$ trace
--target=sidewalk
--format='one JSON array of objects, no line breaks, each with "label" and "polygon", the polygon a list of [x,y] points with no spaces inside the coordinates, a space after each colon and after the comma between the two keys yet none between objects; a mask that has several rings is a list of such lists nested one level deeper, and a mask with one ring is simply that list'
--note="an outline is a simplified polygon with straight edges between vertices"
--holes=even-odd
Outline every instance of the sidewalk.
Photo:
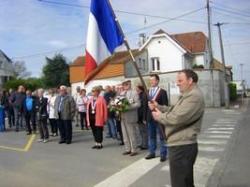
[{"label": "sidewalk", "polygon": [[212,176],[207,186],[212,187],[250,187],[250,160],[249,162],[250,154],[250,117],[249,113],[250,113],[249,99],[245,99],[244,105],[245,111],[243,114],[241,119],[238,124],[236,133],[235,133],[228,150],[225,153],[225,155],[214,171]]}]

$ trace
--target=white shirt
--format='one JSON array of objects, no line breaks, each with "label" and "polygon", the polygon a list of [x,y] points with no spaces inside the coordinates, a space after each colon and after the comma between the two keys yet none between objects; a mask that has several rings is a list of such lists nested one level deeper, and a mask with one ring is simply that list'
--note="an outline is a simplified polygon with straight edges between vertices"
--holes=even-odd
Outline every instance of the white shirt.
[{"label": "white shirt", "polygon": [[57,96],[55,94],[54,96],[50,96],[48,99],[48,107],[49,119],[55,119],[55,101]]},{"label": "white shirt", "polygon": [[76,101],[78,111],[81,112],[86,112],[86,106],[88,101],[88,97],[86,96],[79,96]]}]

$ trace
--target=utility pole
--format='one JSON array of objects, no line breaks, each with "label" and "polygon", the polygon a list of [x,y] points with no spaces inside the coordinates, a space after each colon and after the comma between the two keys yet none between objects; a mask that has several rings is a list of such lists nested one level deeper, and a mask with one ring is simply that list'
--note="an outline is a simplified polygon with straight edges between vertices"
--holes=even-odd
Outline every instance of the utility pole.
[{"label": "utility pole", "polygon": [[243,99],[244,95],[243,97],[244,92],[243,83],[243,65],[245,64],[241,63],[240,65],[241,79],[241,84],[242,90],[241,95],[242,105],[243,107]]},{"label": "utility pole", "polygon": [[218,31],[220,44],[221,52],[221,57],[223,66],[224,80],[224,94],[225,104],[225,108],[229,109],[229,93],[228,86],[227,77],[226,68],[225,61],[224,52],[223,43],[222,39],[221,26],[225,24],[226,23],[220,23],[218,22],[217,24],[213,24],[218,27]]},{"label": "utility pole", "polygon": [[207,14],[208,30],[208,63],[210,71],[211,81],[212,92],[211,94],[212,106],[215,106],[214,99],[214,85],[213,68],[213,58],[212,45],[211,22],[211,13],[210,4],[209,0],[207,0]]}]

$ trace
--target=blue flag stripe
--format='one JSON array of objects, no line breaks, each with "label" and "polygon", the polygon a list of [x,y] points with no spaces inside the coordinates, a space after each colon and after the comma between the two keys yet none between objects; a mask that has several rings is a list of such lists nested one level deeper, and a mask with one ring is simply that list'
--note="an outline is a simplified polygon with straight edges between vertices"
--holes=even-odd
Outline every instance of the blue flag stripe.
[{"label": "blue flag stripe", "polygon": [[91,12],[94,16],[97,22],[100,33],[107,47],[111,54],[114,52],[115,48],[119,46],[123,43],[124,39],[121,33],[120,32],[113,15],[107,0],[92,0],[91,3]]}]

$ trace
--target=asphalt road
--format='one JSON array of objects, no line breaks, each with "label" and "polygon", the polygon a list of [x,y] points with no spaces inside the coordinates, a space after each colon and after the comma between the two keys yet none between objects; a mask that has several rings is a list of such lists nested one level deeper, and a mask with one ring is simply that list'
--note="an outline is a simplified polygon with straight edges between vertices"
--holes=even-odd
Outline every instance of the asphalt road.
[{"label": "asphalt road", "polygon": [[[170,186],[168,162],[160,163],[158,158],[148,161],[143,158],[148,153],[145,151],[134,157],[126,156],[122,156],[123,148],[118,141],[111,139],[104,139],[104,148],[101,150],[92,150],[93,139],[90,131],[82,131],[75,127],[72,145],[58,144],[58,138],[51,138],[50,142],[45,144],[36,142],[37,136],[33,142],[30,136],[26,136],[24,131],[18,133],[11,131],[0,134],[0,186],[3,187],[72,187],[85,187],[100,186],[117,187],[130,186],[135,187]],[[201,135],[199,137],[199,154],[195,166],[195,180],[196,186],[207,186],[211,187],[220,186],[228,186],[243,187],[250,186],[249,170],[250,166],[248,160],[250,154],[249,137],[250,130],[249,117],[249,108],[244,108],[225,110],[221,108],[206,109]]]}]

